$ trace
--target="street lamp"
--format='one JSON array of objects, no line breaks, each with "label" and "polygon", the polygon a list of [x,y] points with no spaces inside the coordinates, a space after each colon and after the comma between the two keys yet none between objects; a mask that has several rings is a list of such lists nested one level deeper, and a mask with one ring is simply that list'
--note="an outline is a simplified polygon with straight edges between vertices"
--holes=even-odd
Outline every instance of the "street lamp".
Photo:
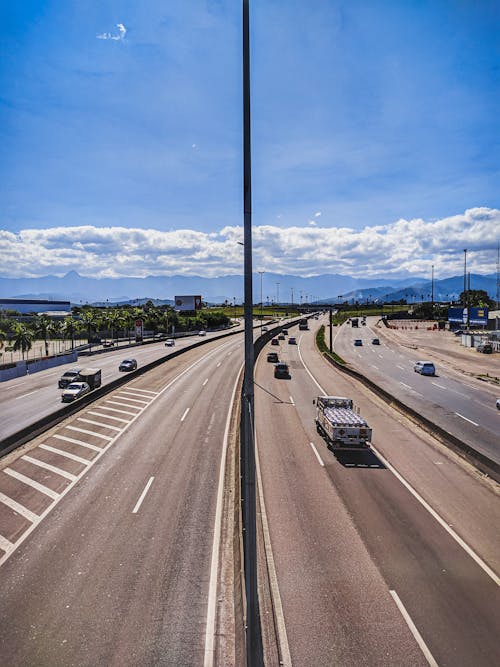
[{"label": "street lamp", "polygon": [[260,308],[261,312],[260,321],[261,336],[262,336],[262,332],[263,312],[263,304],[262,287],[262,283],[264,271],[258,271],[258,272],[260,276]]}]

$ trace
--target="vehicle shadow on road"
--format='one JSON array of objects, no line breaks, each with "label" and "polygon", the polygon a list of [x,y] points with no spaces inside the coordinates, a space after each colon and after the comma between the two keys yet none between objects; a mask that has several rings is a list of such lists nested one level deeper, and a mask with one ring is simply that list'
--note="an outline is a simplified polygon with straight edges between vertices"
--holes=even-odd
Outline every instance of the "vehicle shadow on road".
[{"label": "vehicle shadow on road", "polygon": [[356,468],[385,469],[386,467],[379,459],[372,450],[359,451],[361,452],[353,451],[344,452],[336,450],[338,451],[331,451],[339,463],[345,467]]}]

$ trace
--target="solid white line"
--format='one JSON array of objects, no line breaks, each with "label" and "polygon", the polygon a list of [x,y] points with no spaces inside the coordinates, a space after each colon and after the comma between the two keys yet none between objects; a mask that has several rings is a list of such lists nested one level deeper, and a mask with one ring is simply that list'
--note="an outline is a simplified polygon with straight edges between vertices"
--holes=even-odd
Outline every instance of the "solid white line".
[{"label": "solid white line", "polygon": [[138,414],[131,412],[114,408],[112,408],[100,405],[99,409],[103,410],[112,411],[117,413],[130,415],[130,416],[134,417]]},{"label": "solid white line", "polygon": [[151,394],[154,396],[158,395],[160,393],[155,391],[142,389],[140,388],[136,388],[135,386],[131,385],[127,388],[132,389],[137,392],[141,392],[149,394]]},{"label": "solid white line", "polygon": [[291,656],[288,641],[284,616],[278,581],[272,548],[263,491],[263,487],[261,475],[259,455],[256,435],[255,437],[255,456],[258,494],[261,513],[261,519],[269,580],[275,610],[276,622],[276,628],[280,649],[281,659],[280,664],[284,667],[292,667]]},{"label": "solid white line", "polygon": [[15,545],[1,535],[0,536],[0,549],[8,553],[13,549]]},{"label": "solid white line", "polygon": [[6,505],[19,514],[23,516],[31,522],[35,522],[39,518],[38,515],[33,512],[13,499],[0,492],[0,501]]},{"label": "solid white line", "polygon": [[189,406],[185,411],[183,415],[182,416],[180,421],[182,422],[186,419],[185,418],[189,412],[190,410]]},{"label": "solid white line", "polygon": [[448,388],[438,383],[432,381],[431,384],[433,384],[433,385],[445,390]]},{"label": "solid white line", "polygon": [[82,464],[86,466],[90,464],[91,460],[81,457],[61,449],[53,447],[42,442],[39,447],[48,451],[52,452]]},{"label": "solid white line", "polygon": [[222,448],[217,497],[216,509],[214,525],[214,533],[210,571],[210,576],[208,596],[206,629],[205,634],[205,642],[204,667],[213,667],[214,661],[215,624],[216,618],[217,590],[217,579],[219,564],[219,555],[222,526],[223,494],[228,442],[228,437],[234,401],[239,380],[244,365],[242,365],[235,381],[227,415]]},{"label": "solid white line", "polygon": [[324,465],[325,465],[320,456],[314,444],[315,443],[310,442],[310,446],[311,446],[318,461],[321,466],[324,467]]},{"label": "solid white line", "polygon": [[395,590],[390,590],[390,593],[407,624],[415,639],[426,659],[430,667],[438,667],[438,664],[435,660],[407,611]]},{"label": "solid white line", "polygon": [[91,431],[87,429],[82,429],[78,427],[70,426],[65,426],[66,429],[82,433],[84,433],[91,436],[100,438],[105,440],[110,441],[114,438],[113,437],[104,435]]},{"label": "solid white line", "polygon": [[290,399],[290,403],[293,405],[295,405],[294,400],[292,396],[290,396],[289,399]]},{"label": "solid white line", "polygon": [[[88,414],[103,417],[107,419],[111,419],[122,423],[127,424],[129,423],[129,420],[117,417],[110,415],[108,415],[101,413],[93,411],[88,411],[87,415]],[[111,410],[113,409],[107,408]]]},{"label": "solid white line", "polygon": [[464,420],[474,425],[474,426],[478,426],[478,424],[470,419],[457,412],[455,412],[455,414]]},{"label": "solid white line", "polygon": [[136,398],[129,398],[129,396],[134,395],[127,392],[121,392],[117,394],[116,393],[116,398],[132,403],[137,403],[141,405],[141,407],[149,404],[149,401]]},{"label": "solid white line", "polygon": [[[133,408],[137,410],[141,410],[142,409],[138,406],[132,405],[130,403],[126,403],[110,400],[106,400],[106,404],[107,403],[124,407]],[[125,414],[129,414],[135,417],[135,416],[139,414],[138,412],[133,413],[131,412],[127,412],[121,411]]]},{"label": "solid white line", "polygon": [[154,476],[152,476],[147,483],[133,510],[132,513],[137,513],[150,487],[154,479]]},{"label": "solid white line", "polygon": [[122,430],[121,428],[107,424],[84,418],[78,416],[77,420],[86,423],[95,425],[113,430],[117,432],[121,432]]},{"label": "solid white line", "polygon": [[403,386],[410,390],[412,390],[412,387],[410,385],[406,384],[405,383],[400,381],[399,383]]},{"label": "solid white line", "polygon": [[382,462],[398,479],[416,499],[466,552],[486,573],[496,584],[500,586],[500,578],[468,545],[423,498],[389,462],[376,449],[372,444],[372,449],[376,455]]},{"label": "solid white line", "polygon": [[20,473],[10,468],[5,468],[3,471],[16,479],[54,499],[58,498],[59,494],[55,492],[51,489]]},{"label": "solid white line", "polygon": [[32,391],[21,396],[18,397],[17,396],[15,400],[18,400],[26,397],[40,390],[37,390],[39,389]]},{"label": "solid white line", "polygon": [[46,463],[28,455],[24,455],[20,457],[20,458],[29,462],[34,465],[52,472],[72,481],[76,480],[77,476],[53,465]]},{"label": "solid white line", "polygon": [[203,382],[202,386],[205,386],[208,382],[208,378]]},{"label": "solid white line", "polygon": [[99,452],[103,451],[101,447],[95,446],[80,440],[57,434],[54,434],[52,437],[56,439],[66,441],[90,449],[94,451]]}]

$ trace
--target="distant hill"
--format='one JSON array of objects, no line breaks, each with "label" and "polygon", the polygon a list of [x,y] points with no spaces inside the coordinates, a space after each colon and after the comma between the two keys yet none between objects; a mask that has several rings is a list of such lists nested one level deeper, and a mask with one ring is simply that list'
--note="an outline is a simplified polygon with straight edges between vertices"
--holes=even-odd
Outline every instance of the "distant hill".
[{"label": "distant hill", "polygon": [[[90,278],[79,275],[76,271],[71,271],[62,277],[48,276],[37,278],[0,278],[0,298],[27,298],[69,300],[76,305],[88,303],[118,303],[143,302],[149,299],[171,304],[176,295],[200,295],[208,303],[243,302],[243,275],[231,275],[209,278],[198,276],[150,276],[143,278]],[[340,300],[351,299],[363,300],[376,298],[388,300],[406,298],[407,293],[418,299],[431,293],[431,282],[425,278],[406,277],[401,279],[373,278],[360,278],[336,274],[326,274],[307,278],[265,272],[262,277],[262,299],[264,303],[279,302],[306,302],[336,303]],[[434,282],[435,300],[441,300],[458,296],[463,287],[463,276],[456,276]],[[496,275],[482,276],[474,273],[471,277],[471,289],[485,289],[493,299],[496,295]],[[254,303],[260,302],[260,275],[256,273],[253,277]]]}]

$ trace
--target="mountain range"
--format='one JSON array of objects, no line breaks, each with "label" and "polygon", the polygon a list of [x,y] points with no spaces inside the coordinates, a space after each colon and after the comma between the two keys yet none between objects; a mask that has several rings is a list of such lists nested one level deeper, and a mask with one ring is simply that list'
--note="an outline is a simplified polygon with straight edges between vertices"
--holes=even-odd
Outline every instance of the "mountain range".
[{"label": "mountain range", "polygon": [[[106,278],[98,279],[81,276],[74,270],[63,276],[47,276],[36,278],[0,278],[0,298],[68,300],[77,305],[88,303],[125,303],[150,299],[169,303],[178,295],[201,295],[204,301],[210,303],[243,302],[243,275],[229,275],[212,278],[197,276],[150,276],[143,278]],[[273,302],[288,303],[316,302],[325,304],[348,300],[368,301],[383,300],[387,301],[405,299],[410,302],[430,299],[433,287],[435,301],[456,299],[463,289],[463,276],[456,276],[434,281],[433,286],[430,280],[423,278],[388,279],[384,278],[359,278],[337,274],[327,274],[305,278],[265,272],[262,276],[262,300],[264,304]],[[497,274],[484,275],[470,274],[470,289],[485,290],[493,300],[497,297]],[[261,302],[261,276],[254,273],[253,280],[254,303]]]}]

